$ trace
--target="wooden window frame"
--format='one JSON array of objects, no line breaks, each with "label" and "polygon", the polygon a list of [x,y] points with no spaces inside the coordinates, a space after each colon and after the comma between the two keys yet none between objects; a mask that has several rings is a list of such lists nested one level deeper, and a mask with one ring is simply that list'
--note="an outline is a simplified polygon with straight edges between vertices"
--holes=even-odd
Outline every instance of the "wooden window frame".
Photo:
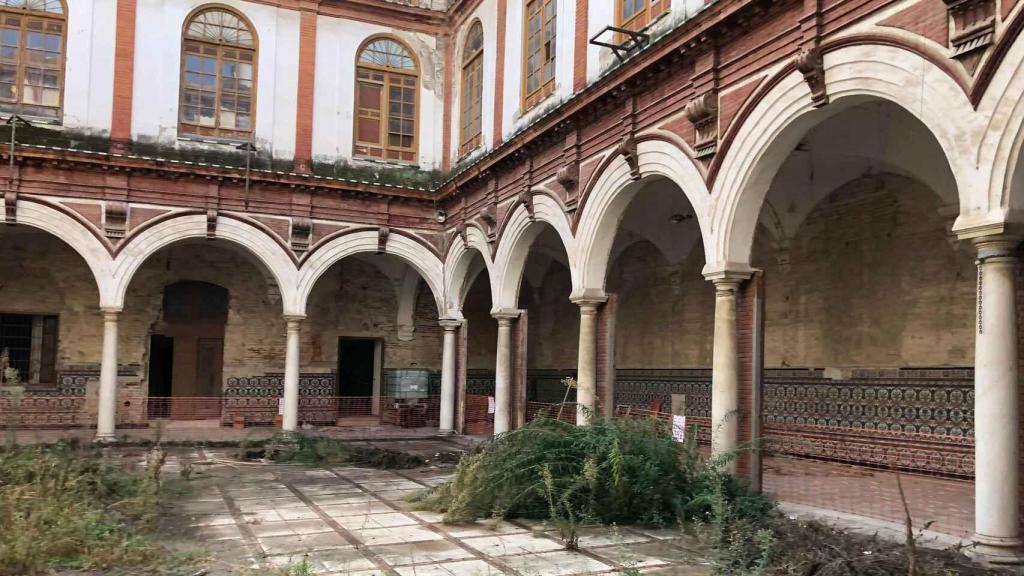
[{"label": "wooden window frame", "polygon": [[[378,34],[368,38],[360,45],[355,57],[353,132],[353,158],[373,160],[405,164],[418,165],[419,123],[421,111],[420,98],[421,69],[416,53],[404,42],[393,36],[385,34]],[[360,70],[376,71],[384,74],[383,88],[381,99],[381,123],[380,127],[382,156],[356,153],[356,146],[378,147],[372,143],[361,142],[358,137],[360,101],[358,84]],[[387,89],[390,85],[390,77],[411,78],[415,80],[413,108],[413,126],[412,143],[410,147],[391,146],[388,142],[388,120],[390,116],[390,100]],[[402,46],[413,62],[414,71],[360,62],[360,58],[365,49],[374,42],[383,39],[390,40]],[[389,149],[398,153],[408,153],[412,156],[411,160],[387,158]]]},{"label": "wooden window frame", "polygon": [[[475,29],[479,29],[481,37],[480,49],[471,54],[463,53],[461,73],[460,92],[459,152],[460,157],[473,150],[482,144],[483,113],[483,56],[484,52],[483,41],[483,28],[479,20],[475,20],[469,27],[469,31],[463,44],[463,51],[467,50],[470,39]],[[474,95],[477,102],[477,113],[480,117],[480,121],[475,133],[469,136],[465,132],[466,99],[468,93],[467,82],[470,73],[478,73],[477,89],[478,93]],[[471,70],[475,66],[476,70]]]},{"label": "wooden window frame", "polygon": [[[524,111],[529,110],[544,100],[554,92],[557,75],[557,35],[558,13],[558,0],[524,0],[523,7],[523,29],[521,71],[521,106]],[[542,60],[538,72],[541,81],[537,89],[532,92],[528,91],[528,80],[529,76],[527,67],[529,56],[529,22],[530,6],[535,3],[540,3],[540,16],[541,26],[537,33],[542,39],[549,24],[544,18],[544,12],[545,4],[550,3],[554,5],[554,14],[550,23],[553,27],[552,39],[556,45],[549,60]],[[552,77],[545,81],[543,75],[544,67],[549,61],[552,65]],[[544,50],[542,42],[540,51]]]},{"label": "wooden window frame", "polygon": [[644,6],[631,17],[627,19],[624,14],[625,8],[625,0],[616,0],[616,25],[621,28],[624,28],[638,32],[646,28],[668,11],[671,0],[642,0]]},{"label": "wooden window frame", "polygon": [[[0,15],[16,15],[22,18],[19,28],[19,41],[15,82],[17,94],[15,100],[0,100],[0,111],[36,118],[42,118],[48,121],[63,122],[63,104],[65,93],[66,65],[68,25],[67,4],[64,0],[60,0],[61,8],[61,14],[36,10],[32,10],[27,7],[0,7]],[[58,77],[58,100],[56,106],[27,104],[23,101],[24,77],[27,60],[25,39],[27,35],[27,23],[30,18],[38,19],[44,21],[56,21],[61,23],[61,31],[60,64],[57,69]],[[39,108],[53,111],[53,116],[42,115],[37,113]]]},{"label": "wooden window frame", "polygon": [[[250,20],[234,8],[221,4],[204,4],[191,11],[184,21],[182,30],[179,69],[178,127],[178,137],[222,140],[233,142],[251,142],[255,134],[257,111],[259,48],[259,39],[255,27]],[[216,92],[214,107],[217,126],[211,127],[185,121],[184,116],[185,104],[186,42],[192,42],[202,45],[217,47]],[[225,47],[252,52],[252,89],[250,99],[250,128],[245,130],[220,127],[220,114],[222,66],[222,51]],[[252,47],[208,40],[188,36],[188,28],[192,21],[206,11],[221,11],[229,13],[236,17],[247,26],[253,39]]]},{"label": "wooden window frame", "polygon": [[[0,316],[11,316],[27,318],[31,320],[33,333],[29,337],[28,351],[29,357],[27,370],[19,370],[20,385],[30,388],[54,388],[58,386],[59,380],[57,369],[57,359],[59,354],[60,324],[60,314],[16,311],[2,311]],[[39,324],[40,334],[39,349],[36,351],[35,333],[35,323]],[[39,355],[39,365],[33,374],[34,356]],[[50,326],[49,331],[46,324]]]}]

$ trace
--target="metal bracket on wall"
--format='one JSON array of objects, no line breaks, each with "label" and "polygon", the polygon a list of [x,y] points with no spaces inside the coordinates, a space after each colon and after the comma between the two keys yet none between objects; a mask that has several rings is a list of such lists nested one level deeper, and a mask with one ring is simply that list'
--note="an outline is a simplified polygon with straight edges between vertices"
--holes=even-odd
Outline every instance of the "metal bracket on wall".
[{"label": "metal bracket on wall", "polygon": [[[620,63],[625,61],[633,52],[642,50],[650,43],[650,35],[645,33],[609,25],[590,38],[589,43],[598,46],[610,48]],[[621,38],[622,42],[599,40],[602,36],[609,32],[613,33],[613,38]]]}]

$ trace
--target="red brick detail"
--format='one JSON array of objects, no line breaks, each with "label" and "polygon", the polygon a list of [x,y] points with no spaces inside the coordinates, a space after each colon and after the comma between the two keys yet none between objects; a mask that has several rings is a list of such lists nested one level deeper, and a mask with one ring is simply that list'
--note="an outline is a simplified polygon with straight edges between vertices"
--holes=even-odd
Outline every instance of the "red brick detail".
[{"label": "red brick detail", "polygon": [[99,228],[102,228],[102,217],[103,207],[99,204],[76,203],[66,202],[62,205],[81,215],[87,220]]},{"label": "red brick detail", "polygon": [[614,413],[615,404],[614,397],[615,375],[614,349],[615,339],[615,324],[618,301],[617,295],[608,293],[608,300],[599,308],[597,316],[596,342],[596,378],[598,414],[604,417],[611,417]]},{"label": "red brick detail", "polygon": [[721,95],[719,99],[719,134],[725,134],[739,111],[752,94],[761,86],[763,79],[762,78],[731,90]]},{"label": "red brick detail", "polygon": [[[755,346],[764,341],[757,334],[763,334],[763,315],[757,308],[763,306],[764,290],[764,272],[756,272],[752,278],[744,282],[740,287],[737,299],[736,321],[738,360],[738,445],[742,448],[750,448],[754,440],[755,420],[761,418],[760,395],[754,388],[760,384],[759,362],[763,355],[763,350],[755,350]],[[760,489],[760,459],[751,450],[743,449],[737,459],[737,475],[751,480],[755,488]]]},{"label": "red brick detail", "polygon": [[511,391],[510,391],[512,406],[510,411],[511,425],[513,429],[519,428],[526,424],[528,362],[527,358],[528,342],[528,311],[523,309],[520,315],[514,322],[512,337],[513,347]]},{"label": "red brick detail", "polygon": [[881,21],[879,25],[901,29],[930,39],[944,47],[948,45],[949,28],[947,8],[943,0],[921,0],[915,4],[885,20]]},{"label": "red brick detail", "polygon": [[135,228],[147,221],[151,219],[170,212],[169,210],[165,210],[131,207],[129,211],[128,229],[130,230]]},{"label": "red brick detail", "polygon": [[454,81],[454,76],[452,60],[454,56],[454,37],[450,34],[443,37],[445,44],[444,83],[445,88],[443,96],[444,104],[443,112],[442,145],[442,172],[451,169],[452,158],[451,149],[452,127],[452,116]]},{"label": "red brick detail", "polygon": [[294,161],[294,171],[301,173],[309,173],[312,155],[314,83],[315,77],[316,39],[317,15],[313,12],[305,11],[301,12],[300,27],[298,75],[295,156]]},{"label": "red brick detail", "polygon": [[589,44],[588,31],[588,20],[589,0],[576,0],[575,9],[574,57],[573,76],[573,88],[575,92],[579,92],[586,86],[587,78],[587,56]]},{"label": "red brick detail", "polygon": [[1001,19],[1006,20],[1010,13],[1014,8],[1017,4],[1018,0],[1002,0],[1001,13]]},{"label": "red brick detail", "polygon": [[684,117],[678,117],[663,124],[658,127],[660,130],[664,130],[672,133],[678,136],[687,142],[692,147],[695,143],[696,133],[694,128],[694,124]]},{"label": "red brick detail", "polygon": [[488,412],[488,396],[474,395],[466,395],[465,408],[465,417],[464,434],[469,435],[493,435],[494,425],[494,414]]},{"label": "red brick detail", "polygon": [[279,237],[281,242],[287,243],[290,236],[290,223],[288,219],[280,218],[276,218],[254,217],[253,219],[263,224],[270,230],[274,232]]},{"label": "red brick detail", "polygon": [[116,13],[115,44],[113,84],[113,100],[111,126],[111,141],[127,144],[131,139],[135,31],[136,13],[136,0],[117,0]]},{"label": "red brick detail", "polygon": [[590,181],[598,167],[604,158],[596,158],[591,160],[581,163],[579,171],[579,181],[577,185],[577,190],[588,190],[590,183]]},{"label": "red brick detail", "polygon": [[503,110],[504,64],[506,33],[506,22],[507,0],[498,0],[495,65],[495,81],[493,135],[492,142],[495,147],[499,146],[503,139],[503,124],[502,120]]},{"label": "red brick detail", "polygon": [[311,238],[311,245],[321,240],[325,237],[346,228],[344,226],[327,224],[318,222],[314,222],[312,227]]}]

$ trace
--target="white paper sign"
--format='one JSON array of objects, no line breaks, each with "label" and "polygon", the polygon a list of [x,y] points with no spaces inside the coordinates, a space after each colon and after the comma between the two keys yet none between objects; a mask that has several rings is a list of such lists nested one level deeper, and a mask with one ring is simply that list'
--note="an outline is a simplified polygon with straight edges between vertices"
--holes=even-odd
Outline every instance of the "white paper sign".
[{"label": "white paper sign", "polygon": [[496,406],[495,397],[489,395],[488,400],[488,414],[494,414],[496,410]]},{"label": "white paper sign", "polygon": [[682,415],[673,415],[672,420],[672,435],[674,440],[678,442],[685,442],[686,420],[686,416]]},{"label": "white paper sign", "polygon": [[279,398],[278,407],[278,415],[284,415],[284,400],[283,398]]}]

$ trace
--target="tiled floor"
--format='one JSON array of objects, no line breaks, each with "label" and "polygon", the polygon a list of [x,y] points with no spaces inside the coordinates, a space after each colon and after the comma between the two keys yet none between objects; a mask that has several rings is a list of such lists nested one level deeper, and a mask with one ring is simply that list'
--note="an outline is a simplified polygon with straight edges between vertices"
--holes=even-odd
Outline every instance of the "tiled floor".
[{"label": "tiled floor", "polygon": [[[780,500],[793,503],[901,523],[905,520],[903,505],[899,495],[895,473],[868,469],[848,465],[782,457],[765,458],[764,469],[764,490]],[[973,482],[905,474],[900,476],[912,518],[917,527],[931,521],[931,530],[959,537],[968,537],[973,530],[974,518]]]},{"label": "tiled floor", "polygon": [[[285,567],[307,561],[314,574],[361,576],[441,576],[622,574],[633,567],[641,573],[705,575],[710,571],[695,539],[678,529],[648,530],[630,527],[595,527],[582,530],[579,551],[566,551],[553,531],[531,529],[527,523],[511,522],[444,525],[439,514],[413,510],[406,496],[446,480],[445,470],[431,469],[398,472],[345,467],[313,468],[298,466],[219,463],[194,467],[189,495],[173,503],[171,515],[179,526],[187,526],[186,536],[200,539],[211,551],[210,574],[250,574],[245,571],[267,566]],[[173,454],[164,473],[173,477],[183,461],[227,459],[227,454],[213,449],[182,450]]]}]

